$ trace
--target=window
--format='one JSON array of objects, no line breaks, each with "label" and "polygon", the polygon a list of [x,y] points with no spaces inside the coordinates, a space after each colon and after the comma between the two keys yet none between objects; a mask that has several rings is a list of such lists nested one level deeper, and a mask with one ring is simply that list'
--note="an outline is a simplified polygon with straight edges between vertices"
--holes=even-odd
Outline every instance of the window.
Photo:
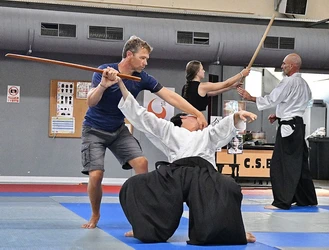
[{"label": "window", "polygon": [[245,89],[253,96],[257,97],[262,96],[262,69],[258,68],[253,68],[250,72],[250,74],[245,79]]},{"label": "window", "polygon": [[76,37],[76,25],[65,24],[49,23],[41,23],[41,35],[43,36],[47,36],[66,37]]},{"label": "window", "polygon": [[122,41],[123,39],[123,28],[115,27],[96,26],[89,26],[89,38],[94,39],[114,40],[118,40]]},{"label": "window", "polygon": [[177,43],[182,44],[194,44],[205,45],[209,45],[209,33],[199,32],[192,32],[182,31],[178,31],[177,34]]}]

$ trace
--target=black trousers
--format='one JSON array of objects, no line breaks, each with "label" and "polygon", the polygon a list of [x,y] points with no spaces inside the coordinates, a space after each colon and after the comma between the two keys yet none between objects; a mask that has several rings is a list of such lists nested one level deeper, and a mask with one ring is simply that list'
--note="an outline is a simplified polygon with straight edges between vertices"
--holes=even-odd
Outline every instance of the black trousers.
[{"label": "black trousers", "polygon": [[[280,125],[277,131],[276,140],[271,162],[270,171],[270,175],[274,200],[272,205],[282,209],[289,209],[292,203],[296,202],[300,206],[317,205],[317,198],[309,167],[308,156],[308,149],[304,138],[305,136],[305,126],[301,117],[297,117],[293,120],[288,122],[279,122]],[[289,137],[281,137],[281,127],[283,123],[291,126],[295,130]]]},{"label": "black trousers", "polygon": [[241,213],[241,206],[242,196],[241,189],[233,179],[217,172],[209,162],[199,157],[190,157],[176,161],[172,164],[166,163],[159,163],[156,170],[149,173],[136,175],[128,179],[122,187],[119,195],[121,205],[126,216],[132,227],[134,233],[134,237],[144,242],[165,242],[173,235],[179,224],[183,209],[183,201],[189,206],[189,239],[188,244],[204,245],[209,244],[247,244],[246,236]]}]

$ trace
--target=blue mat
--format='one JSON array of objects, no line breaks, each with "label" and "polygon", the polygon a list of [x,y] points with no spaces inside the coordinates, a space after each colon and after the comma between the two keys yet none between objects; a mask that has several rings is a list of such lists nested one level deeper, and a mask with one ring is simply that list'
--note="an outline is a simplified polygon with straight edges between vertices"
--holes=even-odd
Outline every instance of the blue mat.
[{"label": "blue mat", "polygon": [[[168,243],[145,244],[134,238],[124,237],[124,233],[132,229],[122,210],[120,204],[110,203],[103,203],[101,207],[101,213],[102,215],[98,225],[99,228],[126,244],[137,250],[166,249],[168,250],[181,248],[192,249],[229,249],[246,250],[255,249],[264,250],[277,249],[260,242],[239,246],[195,246],[186,244],[187,237],[188,219],[182,218],[179,226],[175,233]],[[65,207],[85,219],[89,221],[90,213],[90,205],[85,203],[60,203]]]},{"label": "blue mat", "polygon": [[[263,250],[272,249],[276,249],[284,247],[293,247],[297,248],[301,247],[316,248],[316,247],[329,248],[329,233],[323,233],[271,232],[253,232],[257,239],[257,242],[241,246],[195,246],[186,244],[188,225],[188,219],[182,218],[178,229],[168,243],[146,244],[142,243],[134,238],[128,238],[123,236],[125,232],[132,230],[121,208],[120,204],[112,203],[103,203],[101,209],[102,216],[98,226],[99,228],[128,245],[137,250],[152,249],[170,249],[186,248],[191,249],[195,248],[200,249],[237,249],[241,250],[258,249]],[[62,203],[63,206],[85,219],[88,220],[90,215],[90,205],[85,203]],[[329,212],[329,206],[319,206],[317,207],[294,207],[290,210],[286,211],[278,210],[270,210],[276,212],[306,212],[310,213],[319,212]],[[270,211],[265,209],[260,205],[242,205],[242,211],[247,212],[267,212]]]},{"label": "blue mat", "polygon": [[320,205],[318,206],[308,206],[304,207],[298,206],[293,206],[288,210],[276,209],[278,210],[272,209],[264,209],[264,205],[242,205],[241,207],[241,211],[244,212],[269,212],[288,213],[314,213],[325,212],[329,212],[329,206]]},{"label": "blue mat", "polygon": [[285,247],[304,248],[304,249],[320,247],[322,248],[329,249],[329,233],[296,233],[288,232],[290,233],[282,232],[266,232],[262,233],[254,233],[258,241],[268,245],[279,247]]}]

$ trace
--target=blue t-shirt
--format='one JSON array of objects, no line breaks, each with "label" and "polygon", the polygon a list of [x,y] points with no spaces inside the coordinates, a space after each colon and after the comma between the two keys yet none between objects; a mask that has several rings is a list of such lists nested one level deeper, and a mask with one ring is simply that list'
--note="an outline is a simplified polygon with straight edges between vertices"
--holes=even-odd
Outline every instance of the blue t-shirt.
[{"label": "blue t-shirt", "polygon": [[[96,106],[88,108],[83,125],[89,126],[98,129],[110,132],[116,131],[124,122],[124,116],[117,106],[122,97],[122,95],[118,85],[115,84],[105,90],[101,99]],[[132,80],[122,79],[126,87],[131,93],[135,97],[143,90],[148,90],[154,93],[159,91],[163,86],[152,76],[143,71],[140,73],[134,71],[133,75],[141,78],[141,82],[134,81]],[[94,73],[92,79],[92,88],[97,87],[100,82],[102,77],[102,73]],[[113,63],[111,64],[104,64],[98,67],[101,69],[104,69],[108,67],[111,67],[118,70],[118,63]]]}]

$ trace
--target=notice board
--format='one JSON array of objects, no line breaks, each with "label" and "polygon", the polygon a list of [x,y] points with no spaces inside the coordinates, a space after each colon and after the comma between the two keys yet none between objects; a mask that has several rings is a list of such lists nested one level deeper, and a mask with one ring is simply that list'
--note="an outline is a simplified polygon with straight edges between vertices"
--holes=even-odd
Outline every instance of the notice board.
[{"label": "notice board", "polygon": [[[82,129],[82,125],[86,112],[88,108],[87,101],[87,94],[91,86],[91,82],[86,81],[68,80],[51,80],[50,87],[50,99],[49,122],[49,137],[76,138],[81,138]],[[132,126],[125,118],[125,123],[131,133],[132,133]]]},{"label": "notice board", "polygon": [[85,81],[61,80],[51,80],[50,87],[50,99],[49,122],[49,137],[58,137],[79,138],[81,137],[82,125],[83,120],[88,107],[87,102],[87,94],[91,85],[91,82]]}]

